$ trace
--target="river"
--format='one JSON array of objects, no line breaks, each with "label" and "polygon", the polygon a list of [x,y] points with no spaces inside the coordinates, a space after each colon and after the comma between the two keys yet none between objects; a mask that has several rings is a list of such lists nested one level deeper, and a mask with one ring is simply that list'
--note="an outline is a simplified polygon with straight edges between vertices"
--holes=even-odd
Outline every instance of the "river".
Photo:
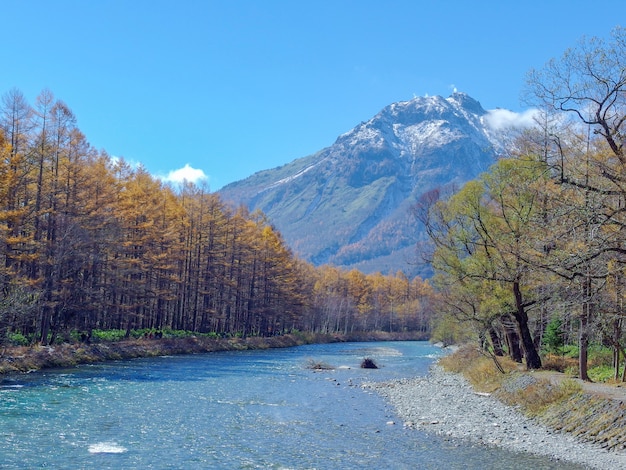
[{"label": "river", "polygon": [[[0,468],[135,469],[376,469],[567,469],[572,465],[552,462],[544,458],[451,441],[433,435],[387,423],[398,419],[380,397],[359,387],[363,381],[378,381],[426,374],[430,365],[442,352],[426,342],[378,342],[313,345],[282,349],[216,353],[129,360],[0,377]],[[360,369],[359,364],[364,357],[373,358],[379,369]],[[333,370],[316,371],[307,367],[312,361],[333,366]]]}]

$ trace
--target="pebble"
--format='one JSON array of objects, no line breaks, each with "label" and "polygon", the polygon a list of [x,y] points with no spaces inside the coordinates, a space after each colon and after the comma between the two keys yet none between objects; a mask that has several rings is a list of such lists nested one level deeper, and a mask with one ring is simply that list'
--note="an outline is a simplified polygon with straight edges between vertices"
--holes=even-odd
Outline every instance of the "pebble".
[{"label": "pebble", "polygon": [[363,387],[377,392],[391,404],[406,428],[425,430],[445,437],[505,448],[512,451],[534,453],[555,460],[571,462],[598,469],[626,469],[626,452],[606,451],[599,446],[579,441],[571,435],[553,430],[525,416],[513,407],[507,406],[493,397],[485,394],[476,394],[469,383],[459,374],[445,372],[440,366],[433,366],[428,376],[380,383],[364,383]]}]

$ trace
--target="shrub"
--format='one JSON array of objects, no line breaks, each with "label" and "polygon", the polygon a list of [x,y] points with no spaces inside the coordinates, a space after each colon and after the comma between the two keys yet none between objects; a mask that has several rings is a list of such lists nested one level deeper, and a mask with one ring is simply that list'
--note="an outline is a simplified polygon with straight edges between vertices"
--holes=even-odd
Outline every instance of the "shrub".
[{"label": "shrub", "polygon": [[30,343],[27,337],[20,333],[9,333],[8,332],[7,337],[9,343],[15,346],[26,346]]},{"label": "shrub", "polygon": [[578,358],[579,354],[579,349],[577,345],[567,344],[569,345],[564,345],[562,349],[562,354],[567,357],[574,358]]},{"label": "shrub", "polygon": [[578,366],[578,361],[573,358],[559,355],[549,354],[544,357],[542,364],[542,369],[548,370],[552,370],[564,373],[568,370],[576,370]]},{"label": "shrub", "polygon": [[562,329],[562,323],[561,318],[555,317],[547,325],[545,333],[543,337],[543,342],[546,350],[550,353],[557,354],[561,354],[561,351],[564,345],[564,333]]},{"label": "shrub", "polygon": [[69,332],[69,337],[70,341],[75,343],[82,342],[83,338],[82,334],[83,335],[87,334],[78,330],[74,329]]},{"label": "shrub", "polygon": [[149,334],[154,332],[153,329],[149,328],[145,328],[143,329],[139,329],[135,330],[135,329],[131,330],[130,335],[133,338],[138,339],[144,337]]},{"label": "shrub", "polygon": [[99,341],[104,341],[109,342],[120,341],[126,338],[126,331],[122,329],[118,329],[104,330],[94,329],[92,332],[92,338]]},{"label": "shrub", "polygon": [[476,346],[470,344],[462,346],[453,353],[440,359],[439,362],[442,367],[450,372],[461,373],[469,368],[471,364],[478,360],[481,356]]},{"label": "shrub", "polygon": [[590,368],[607,365],[610,366],[613,364],[613,349],[593,344],[589,349],[589,366]]},{"label": "shrub", "polygon": [[590,379],[595,382],[610,382],[614,380],[615,374],[615,370],[613,366],[609,365],[600,365],[598,366],[589,368],[588,373]]}]

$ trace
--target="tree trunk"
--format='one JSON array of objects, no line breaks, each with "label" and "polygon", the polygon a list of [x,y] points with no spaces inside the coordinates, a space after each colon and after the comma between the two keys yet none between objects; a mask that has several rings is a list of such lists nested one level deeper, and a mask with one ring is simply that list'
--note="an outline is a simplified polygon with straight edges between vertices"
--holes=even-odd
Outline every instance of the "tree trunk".
[{"label": "tree trunk", "polygon": [[521,339],[524,350],[524,353],[527,369],[538,369],[542,367],[541,359],[534,344],[533,339],[528,326],[528,319],[522,300],[522,295],[518,281],[513,283],[513,288],[516,304],[516,309],[514,316],[518,324]]},{"label": "tree trunk", "polygon": [[588,311],[589,307],[589,303],[586,303],[583,307],[583,312],[579,320],[579,378],[584,381],[591,381],[588,375],[588,327],[589,315]]},{"label": "tree trunk", "polygon": [[40,331],[40,335],[39,340],[42,345],[48,345],[48,336],[50,329],[50,322],[51,312],[49,307],[46,301],[44,301],[44,305],[41,308],[41,316]]},{"label": "tree trunk", "polygon": [[490,327],[489,330],[490,339],[493,347],[493,351],[496,356],[504,356],[504,352],[502,346],[502,344],[499,336],[493,327]]},{"label": "tree trunk", "polygon": [[613,323],[613,356],[614,376],[614,380],[618,381],[620,377],[620,345],[621,329],[620,320],[616,319]]},{"label": "tree trunk", "polygon": [[519,335],[516,328],[512,325],[505,325],[504,327],[506,336],[509,353],[510,358],[518,363],[521,363],[523,359],[522,352],[520,348],[520,342]]},{"label": "tree trunk", "polygon": [[579,378],[584,381],[591,381],[588,375],[588,345],[589,341],[588,334],[588,325],[591,317],[593,305],[590,300],[591,294],[591,280],[589,276],[587,276],[584,286],[584,295],[585,301],[582,307],[582,312],[579,319]]}]

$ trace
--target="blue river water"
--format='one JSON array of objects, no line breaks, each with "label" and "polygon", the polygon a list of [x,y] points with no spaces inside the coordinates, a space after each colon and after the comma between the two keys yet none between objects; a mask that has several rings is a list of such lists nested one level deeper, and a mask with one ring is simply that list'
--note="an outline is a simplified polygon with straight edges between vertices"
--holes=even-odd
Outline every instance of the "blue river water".
[{"label": "blue river water", "polygon": [[[441,350],[425,342],[379,342],[375,343],[342,343],[257,351],[227,352],[120,361],[26,374],[0,377],[0,468],[135,469],[504,469],[572,469],[572,465],[552,462],[544,458],[451,441],[423,432],[386,424],[392,420],[399,421],[379,396],[360,387],[362,381],[377,381],[424,375]],[[374,359],[380,369],[360,369],[359,364],[365,356]],[[333,370],[315,371],[308,366],[313,361],[334,366]]]}]

